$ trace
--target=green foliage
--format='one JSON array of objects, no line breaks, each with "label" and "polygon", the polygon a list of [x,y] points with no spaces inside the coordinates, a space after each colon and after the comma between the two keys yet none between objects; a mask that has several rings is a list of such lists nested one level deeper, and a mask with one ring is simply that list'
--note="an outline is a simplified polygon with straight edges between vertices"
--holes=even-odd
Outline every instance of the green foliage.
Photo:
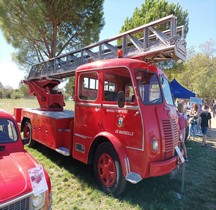
[{"label": "green foliage", "polygon": [[12,44],[17,50],[13,57],[19,65],[23,67],[40,62],[59,55],[63,52],[67,52],[68,50],[75,49],[98,40],[100,31],[101,31],[104,25],[103,14],[103,0],[85,0],[81,1],[73,0],[30,0],[26,1],[20,0],[0,0],[0,26],[8,43]]},{"label": "green foliage", "polygon": [[74,95],[75,90],[74,92],[75,84],[75,77],[70,77],[68,80],[68,81],[65,87],[66,93],[67,93],[71,96],[75,96]]},{"label": "green foliage", "polygon": [[28,98],[29,97],[28,90],[28,85],[24,84],[20,84],[19,87],[19,91],[21,95],[23,95],[24,98]]},{"label": "green foliage", "polygon": [[12,89],[14,88],[8,87],[4,87],[2,86],[0,90],[2,93],[1,97],[2,96],[1,98],[5,98],[10,99],[14,90]]},{"label": "green foliage", "polygon": [[188,32],[188,26],[189,22],[188,15],[188,11],[186,10],[184,11],[178,2],[177,4],[173,3],[168,3],[168,1],[166,0],[147,0],[143,3],[141,8],[136,8],[131,18],[127,17],[122,27],[120,32],[123,32],[139,26],[169,15],[174,14],[177,18],[177,24],[180,25],[184,25],[185,27],[184,35],[186,36]]},{"label": "green foliage", "polygon": [[0,98],[3,98],[4,96],[3,91],[4,93],[4,88],[1,82],[0,83]]},{"label": "green foliage", "polygon": [[14,91],[11,96],[12,99],[18,99],[23,98],[23,94],[19,93],[21,92],[15,91]]}]

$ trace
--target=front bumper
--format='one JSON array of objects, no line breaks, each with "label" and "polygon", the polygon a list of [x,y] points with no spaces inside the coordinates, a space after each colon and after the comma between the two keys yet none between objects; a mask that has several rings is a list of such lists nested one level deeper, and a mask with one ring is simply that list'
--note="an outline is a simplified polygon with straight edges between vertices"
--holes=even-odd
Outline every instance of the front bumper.
[{"label": "front bumper", "polygon": [[150,163],[150,177],[162,176],[167,174],[174,170],[180,163],[181,165],[181,161],[179,157],[180,156],[176,156],[168,160],[158,162],[154,162]]}]

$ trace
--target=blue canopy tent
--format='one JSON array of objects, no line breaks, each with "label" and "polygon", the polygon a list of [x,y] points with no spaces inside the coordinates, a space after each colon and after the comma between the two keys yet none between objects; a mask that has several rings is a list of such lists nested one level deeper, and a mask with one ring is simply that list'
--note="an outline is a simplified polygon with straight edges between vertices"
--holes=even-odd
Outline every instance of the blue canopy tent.
[{"label": "blue canopy tent", "polygon": [[195,93],[185,88],[181,85],[174,79],[170,82],[171,93],[172,93],[174,98],[178,98],[189,99],[191,97],[195,97]]}]

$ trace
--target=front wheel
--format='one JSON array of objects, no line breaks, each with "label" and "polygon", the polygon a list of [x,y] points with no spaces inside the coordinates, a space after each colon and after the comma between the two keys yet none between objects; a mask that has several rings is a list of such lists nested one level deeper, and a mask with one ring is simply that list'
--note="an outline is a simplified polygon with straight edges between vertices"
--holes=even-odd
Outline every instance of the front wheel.
[{"label": "front wheel", "polygon": [[105,142],[98,146],[98,147],[95,154],[94,167],[94,171],[96,179],[99,184],[100,188],[106,193],[111,194],[116,197],[120,195],[124,190],[126,186],[127,182],[124,177],[122,171],[120,162],[115,150],[111,143],[107,142]]},{"label": "front wheel", "polygon": [[36,143],[32,138],[32,127],[31,123],[27,121],[28,122],[25,122],[23,129],[23,136],[25,140],[26,138],[28,143],[27,144],[28,147],[33,147],[31,148],[35,147]]}]

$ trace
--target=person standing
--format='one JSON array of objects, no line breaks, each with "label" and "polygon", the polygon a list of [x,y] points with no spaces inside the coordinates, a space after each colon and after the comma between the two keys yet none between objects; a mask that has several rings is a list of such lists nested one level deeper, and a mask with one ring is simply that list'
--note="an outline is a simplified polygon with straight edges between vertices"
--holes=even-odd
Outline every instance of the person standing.
[{"label": "person standing", "polygon": [[184,157],[186,161],[188,161],[187,150],[185,143],[186,128],[187,124],[187,116],[185,112],[184,113],[184,108],[182,103],[178,103],[177,110],[178,116],[178,120],[180,131],[180,140],[182,147],[182,148],[184,152]]},{"label": "person standing", "polygon": [[187,139],[189,135],[189,115],[187,113],[187,105],[184,100],[181,100],[180,103],[182,103],[183,107],[184,118],[185,117],[186,118],[186,122],[185,135],[185,144],[186,146]]},{"label": "person standing", "polygon": [[209,106],[208,108],[208,105],[204,105],[204,111],[201,112],[199,120],[199,124],[201,125],[202,135],[203,133],[202,141],[202,145],[201,145],[202,147],[207,146],[206,137],[206,133],[207,135],[208,128],[211,129],[211,117],[212,119],[210,112],[208,110]]},{"label": "person standing", "polygon": [[213,114],[213,118],[215,118],[216,116],[216,102],[214,102],[212,109]]},{"label": "person standing", "polygon": [[193,104],[189,114],[190,117],[189,122],[189,139],[192,135],[193,139],[193,141],[195,140],[195,136],[197,132],[197,126],[198,122],[197,124],[198,118],[198,104]]}]

